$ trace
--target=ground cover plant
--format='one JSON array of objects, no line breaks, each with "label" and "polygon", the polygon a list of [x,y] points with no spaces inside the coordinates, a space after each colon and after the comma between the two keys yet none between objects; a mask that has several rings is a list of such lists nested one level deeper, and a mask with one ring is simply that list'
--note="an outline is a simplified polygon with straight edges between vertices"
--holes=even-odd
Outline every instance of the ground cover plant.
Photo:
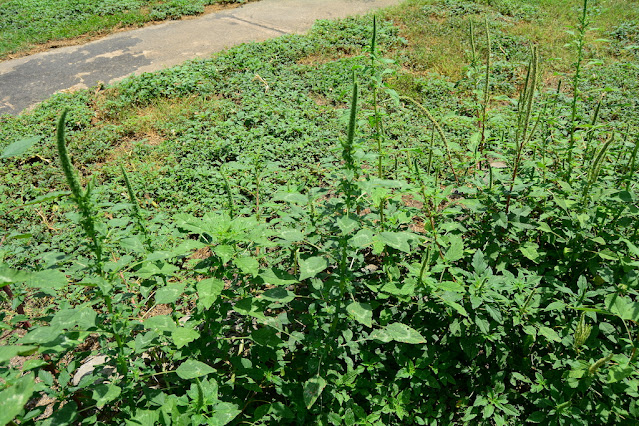
[{"label": "ground cover plant", "polygon": [[4,424],[524,424],[635,424],[639,417],[637,348],[639,344],[637,160],[639,66],[634,28],[639,14],[632,2],[473,1],[418,0],[374,17],[319,22],[307,36],[294,35],[234,48],[211,59],[132,78],[110,88],[57,95],[27,115],[0,117],[2,233],[0,280],[4,284],[0,357],[0,421]]},{"label": "ground cover plant", "polygon": [[46,43],[55,48],[66,40],[82,36],[102,35],[119,28],[139,26],[151,21],[159,21],[204,13],[206,6],[227,3],[243,3],[244,0],[80,0],[46,1],[42,0],[0,0],[0,59],[29,51],[38,45]]}]

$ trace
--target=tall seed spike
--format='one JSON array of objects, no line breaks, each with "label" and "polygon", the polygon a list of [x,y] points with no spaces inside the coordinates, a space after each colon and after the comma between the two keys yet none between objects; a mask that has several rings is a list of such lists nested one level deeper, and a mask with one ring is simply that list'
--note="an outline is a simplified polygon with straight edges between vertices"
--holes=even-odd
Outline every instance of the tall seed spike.
[{"label": "tall seed spike", "polygon": [[77,202],[81,202],[84,198],[84,194],[82,188],[73,168],[67,149],[65,142],[65,125],[68,109],[65,108],[62,113],[58,121],[56,136],[56,144],[60,159],[62,169],[73,196]]}]

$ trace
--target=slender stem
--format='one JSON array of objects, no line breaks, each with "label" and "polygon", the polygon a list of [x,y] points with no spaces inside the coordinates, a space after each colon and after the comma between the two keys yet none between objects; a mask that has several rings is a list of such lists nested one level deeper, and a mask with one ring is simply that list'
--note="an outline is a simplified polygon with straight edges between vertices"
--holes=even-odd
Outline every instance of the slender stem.
[{"label": "slender stem", "polygon": [[568,162],[568,170],[566,178],[567,182],[570,183],[572,172],[572,166],[573,154],[575,143],[575,134],[577,126],[576,122],[577,108],[577,103],[579,96],[579,85],[581,77],[581,68],[584,54],[585,38],[586,33],[589,23],[587,18],[588,0],[584,0],[582,11],[582,15],[579,21],[577,44],[577,59],[572,83],[573,95],[571,106],[571,114],[569,128]]},{"label": "slender stem", "polygon": [[400,96],[400,99],[404,99],[410,101],[415,105],[422,110],[432,123],[442,139],[447,155],[450,168],[456,182],[459,183],[459,181],[453,165],[452,157],[449,146],[448,141],[442,129],[438,123],[428,110],[411,97],[405,96]]},{"label": "slender stem", "polygon": [[639,137],[637,137],[634,148],[632,152],[631,157],[629,160],[629,164],[628,173],[626,180],[626,191],[629,191],[630,184],[635,171],[635,163],[639,146]]},{"label": "slender stem", "polygon": [[489,95],[490,82],[489,80],[490,76],[491,62],[491,42],[489,28],[488,24],[488,20],[486,17],[485,26],[485,30],[487,47],[486,62],[486,69],[484,87],[484,96],[482,109],[481,132],[481,140],[480,144],[481,148],[480,150],[482,153],[485,147],[487,111],[488,107]]}]

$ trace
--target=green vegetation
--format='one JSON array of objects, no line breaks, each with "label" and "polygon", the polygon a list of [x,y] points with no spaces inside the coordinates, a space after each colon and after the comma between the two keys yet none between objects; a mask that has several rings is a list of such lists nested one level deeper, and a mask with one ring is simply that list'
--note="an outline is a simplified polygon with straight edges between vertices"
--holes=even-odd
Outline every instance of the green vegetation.
[{"label": "green vegetation", "polygon": [[[2,233],[0,282],[4,286],[0,356],[0,424],[420,424],[635,424],[639,415],[639,212],[638,177],[639,12],[631,1],[556,2],[548,0],[414,0],[377,16],[318,23],[307,36],[292,35],[235,48],[210,59],[128,79],[110,88],[57,95],[26,115],[0,117]],[[77,370],[95,355],[103,362],[80,378]]]},{"label": "green vegetation", "polygon": [[81,36],[103,34],[115,29],[133,26],[138,26],[151,21],[158,21],[170,19],[178,19],[183,16],[200,14],[204,12],[207,5],[222,3],[242,3],[246,0],[59,0],[55,1],[35,0],[0,0],[0,59],[12,54],[28,51],[39,44],[70,39]]}]

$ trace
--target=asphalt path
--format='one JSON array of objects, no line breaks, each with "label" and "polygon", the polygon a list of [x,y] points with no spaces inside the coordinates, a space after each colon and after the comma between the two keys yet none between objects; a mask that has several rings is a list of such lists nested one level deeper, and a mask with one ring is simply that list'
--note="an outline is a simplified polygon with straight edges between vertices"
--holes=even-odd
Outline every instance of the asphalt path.
[{"label": "asphalt path", "polygon": [[224,49],[247,42],[260,41],[286,34],[301,33],[308,31],[316,19],[331,19],[365,13],[378,8],[399,4],[403,0],[261,0],[240,7],[185,20],[171,21],[130,31],[118,32],[86,44],[59,48],[16,59],[0,62],[0,114],[17,114],[34,106],[59,91],[87,88],[100,84],[112,84],[130,75],[151,72],[177,65],[189,59],[207,57]]}]

